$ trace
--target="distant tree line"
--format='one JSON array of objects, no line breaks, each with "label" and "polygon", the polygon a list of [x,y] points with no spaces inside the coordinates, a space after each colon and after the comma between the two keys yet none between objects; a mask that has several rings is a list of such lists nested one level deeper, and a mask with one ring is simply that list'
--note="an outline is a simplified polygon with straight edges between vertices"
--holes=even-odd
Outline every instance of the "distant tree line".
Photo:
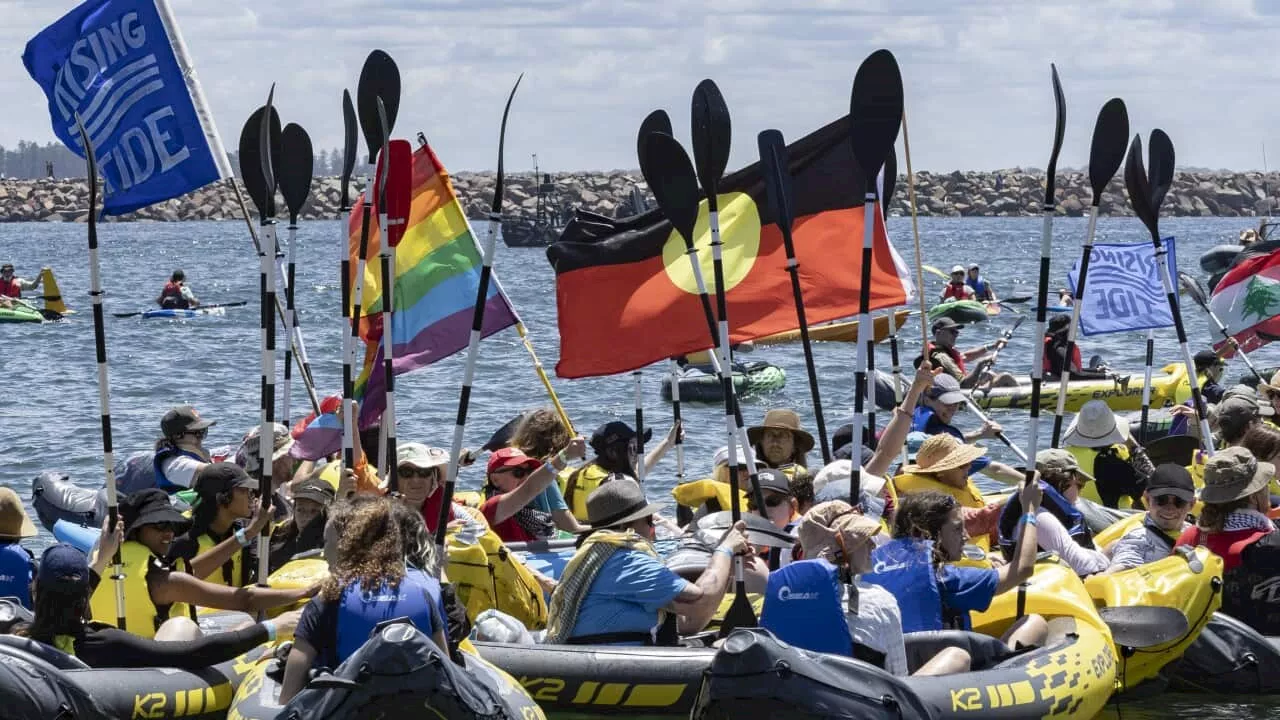
[{"label": "distant tree line", "polygon": [[[26,179],[48,178],[51,163],[52,175],[57,178],[69,178],[82,177],[85,173],[84,161],[59,142],[48,142],[44,144],[23,140],[14,149],[0,145],[0,176],[7,178]],[[335,148],[327,151],[320,149],[314,151],[313,166],[313,175],[317,177],[336,176],[341,173],[342,150]],[[231,167],[238,177],[240,173],[238,151],[227,153]],[[358,161],[355,172],[358,176],[367,174],[367,167]]]}]

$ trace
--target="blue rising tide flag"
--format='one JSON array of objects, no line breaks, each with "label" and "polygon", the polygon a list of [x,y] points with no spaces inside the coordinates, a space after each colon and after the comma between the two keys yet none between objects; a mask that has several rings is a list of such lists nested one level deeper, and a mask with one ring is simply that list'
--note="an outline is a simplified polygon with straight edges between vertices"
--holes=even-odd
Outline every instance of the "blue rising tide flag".
[{"label": "blue rising tide flag", "polygon": [[[1085,336],[1174,326],[1173,320],[1154,257],[1154,249],[1150,241],[1132,244],[1097,244],[1093,246],[1080,317],[1080,330]],[[1177,277],[1174,237],[1163,240],[1171,279]],[[1079,271],[1079,259],[1068,274],[1068,283],[1074,294]]]},{"label": "blue rising tide flag", "polygon": [[189,192],[231,175],[231,170],[186,52],[177,24],[165,0],[88,0],[29,40],[23,55],[24,66],[47,95],[54,133],[75,153],[85,155],[76,127],[76,113],[83,119],[105,183],[104,215],[118,215]]}]

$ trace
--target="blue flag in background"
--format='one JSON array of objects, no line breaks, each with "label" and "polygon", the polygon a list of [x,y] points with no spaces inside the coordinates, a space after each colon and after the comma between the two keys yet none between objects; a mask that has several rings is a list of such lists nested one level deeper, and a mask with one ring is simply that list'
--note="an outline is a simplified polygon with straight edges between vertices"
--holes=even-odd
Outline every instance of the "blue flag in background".
[{"label": "blue flag in background", "polygon": [[[1152,242],[1131,244],[1094,244],[1092,251],[1080,318],[1080,330],[1085,336],[1174,326],[1161,278],[1158,272]],[[1163,239],[1171,279],[1177,277],[1174,237]],[[1068,274],[1068,283],[1074,294],[1079,271],[1079,259]]]},{"label": "blue flag in background", "polygon": [[23,54],[24,67],[47,95],[54,133],[75,153],[84,155],[74,119],[78,111],[90,137],[105,184],[104,214],[116,215],[179,196],[229,175],[229,166],[209,114],[199,97],[199,88],[186,62],[178,29],[163,0],[88,0],[30,39]]}]

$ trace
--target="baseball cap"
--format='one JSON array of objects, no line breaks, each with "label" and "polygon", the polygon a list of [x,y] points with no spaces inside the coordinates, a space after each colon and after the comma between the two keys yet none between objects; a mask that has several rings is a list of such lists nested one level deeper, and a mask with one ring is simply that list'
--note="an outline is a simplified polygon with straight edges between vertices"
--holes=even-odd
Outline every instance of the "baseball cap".
[{"label": "baseball cap", "polygon": [[87,590],[90,584],[90,574],[86,555],[75,547],[64,542],[48,547],[42,554],[37,575],[37,583],[40,590],[47,590],[73,592]]},{"label": "baseball cap", "polygon": [[965,273],[965,268],[961,265],[954,265],[951,270],[951,274],[960,273]]},{"label": "baseball cap", "polygon": [[1036,455],[1036,469],[1042,474],[1060,474],[1073,471],[1076,475],[1089,481],[1095,481],[1094,477],[1081,469],[1075,456],[1067,450],[1056,448],[1040,450]]},{"label": "baseball cap", "polygon": [[328,482],[319,478],[309,478],[298,485],[293,491],[293,498],[310,500],[325,506],[329,505],[336,497],[336,492],[333,486]]},{"label": "baseball cap", "polygon": [[927,392],[928,397],[944,404],[952,404],[965,402],[966,397],[962,391],[959,381],[951,375],[943,373],[934,377],[932,384]]},{"label": "baseball cap", "polygon": [[1162,495],[1172,495],[1186,502],[1190,503],[1195,501],[1195,486],[1187,468],[1174,463],[1165,463],[1156,467],[1154,472],[1148,481],[1146,491],[1154,497]]},{"label": "baseball cap", "polygon": [[792,493],[789,481],[786,476],[782,471],[770,468],[758,469],[757,476],[761,491],[768,491],[790,496]]},{"label": "baseball cap", "polygon": [[1220,425],[1225,422],[1229,424],[1242,426],[1259,417],[1259,404],[1245,397],[1234,396],[1225,399],[1217,405],[1215,409],[1217,420]]},{"label": "baseball cap", "polygon": [[976,269],[980,269],[980,265],[977,263],[972,263],[969,265],[969,269],[972,270]]},{"label": "baseball cap", "polygon": [[538,468],[542,463],[538,459],[527,455],[519,448],[504,447],[492,453],[488,461],[486,472],[490,474],[503,469],[515,467]]},{"label": "baseball cap", "polygon": [[220,462],[207,465],[201,469],[196,478],[193,489],[202,497],[210,497],[218,493],[227,492],[240,487],[258,489],[258,482],[237,464],[229,462]]},{"label": "baseball cap", "polygon": [[[251,473],[257,472],[260,461],[260,439],[261,425],[255,425],[245,436],[236,454],[236,462]],[[294,439],[286,425],[279,423],[272,423],[273,443],[272,462],[288,454],[294,444]]]},{"label": "baseball cap", "polygon": [[[605,448],[618,443],[627,442],[636,437],[636,432],[628,425],[621,421],[610,421],[598,427],[592,434],[589,445],[599,453]],[[643,441],[648,442],[652,435],[652,428],[645,428]]]},{"label": "baseball cap", "polygon": [[961,326],[956,321],[949,317],[943,317],[934,321],[931,326],[931,331],[935,334],[946,329],[953,329],[958,332]]},{"label": "baseball cap", "polygon": [[209,428],[216,424],[216,421],[203,419],[192,405],[182,405],[173,407],[165,413],[161,420],[161,426],[162,434],[167,438],[177,437],[185,433]]},{"label": "baseball cap", "polygon": [[[713,457],[713,467],[719,467],[722,465],[727,465],[729,460],[728,446],[721,446],[715,453]],[[735,444],[735,456],[738,466],[742,467],[746,466],[747,462],[742,445]],[[757,468],[768,466],[762,461],[757,459],[756,464]]]},{"label": "baseball cap", "polygon": [[1216,365],[1225,363],[1214,351],[1208,350],[1203,350],[1196,353],[1194,357],[1194,365],[1197,370],[1201,370]]},{"label": "baseball cap", "polygon": [[443,449],[427,446],[421,443],[405,443],[398,445],[397,453],[397,466],[407,464],[423,470],[448,465],[450,458],[449,453]]}]

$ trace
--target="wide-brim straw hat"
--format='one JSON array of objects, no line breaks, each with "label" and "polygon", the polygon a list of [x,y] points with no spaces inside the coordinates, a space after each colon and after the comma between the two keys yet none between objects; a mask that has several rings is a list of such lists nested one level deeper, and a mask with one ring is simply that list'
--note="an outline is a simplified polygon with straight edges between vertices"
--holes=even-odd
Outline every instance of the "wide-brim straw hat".
[{"label": "wide-brim straw hat", "polygon": [[813,449],[815,443],[814,438],[811,434],[801,428],[799,415],[793,410],[787,409],[773,409],[766,412],[763,422],[759,425],[748,428],[748,439],[754,445],[760,443],[765,430],[771,428],[788,430],[792,432],[797,449],[800,453],[806,453]]},{"label": "wide-brim straw hat", "polygon": [[1120,422],[1116,415],[1106,403],[1100,400],[1091,400],[1083,405],[1079,412],[1069,425],[1063,439],[1063,445],[1090,448],[1102,448],[1126,443],[1129,437],[1128,422]]},{"label": "wide-brim straw hat", "polygon": [[965,444],[950,434],[943,433],[929,436],[916,452],[916,459],[914,463],[903,466],[902,471],[906,473],[935,473],[965,467],[987,452],[982,447]]},{"label": "wide-brim straw hat", "polygon": [[1260,394],[1269,397],[1273,393],[1280,393],[1280,371],[1277,371],[1272,377],[1269,382],[1259,382],[1257,388]]}]

